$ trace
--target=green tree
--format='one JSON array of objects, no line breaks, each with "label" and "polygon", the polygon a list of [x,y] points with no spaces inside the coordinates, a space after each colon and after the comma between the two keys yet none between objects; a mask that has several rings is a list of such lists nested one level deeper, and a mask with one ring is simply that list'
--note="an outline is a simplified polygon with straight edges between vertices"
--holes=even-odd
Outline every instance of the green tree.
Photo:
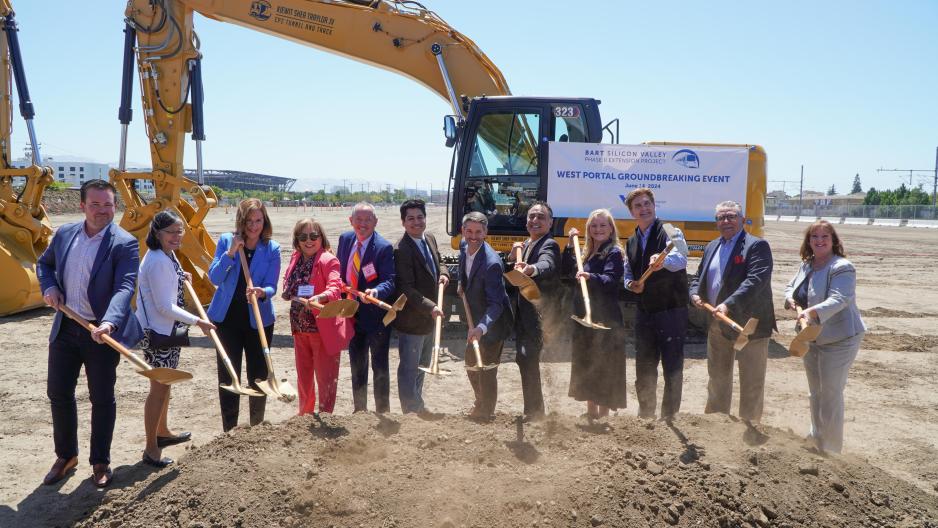
[{"label": "green tree", "polygon": [[859,173],[857,173],[853,181],[853,185],[851,190],[851,194],[855,194],[863,192],[862,191],[861,181],[860,178]]},{"label": "green tree", "polygon": [[833,196],[837,194],[837,192],[835,187],[836,186],[832,184],[828,190],[827,193],[828,196]]}]

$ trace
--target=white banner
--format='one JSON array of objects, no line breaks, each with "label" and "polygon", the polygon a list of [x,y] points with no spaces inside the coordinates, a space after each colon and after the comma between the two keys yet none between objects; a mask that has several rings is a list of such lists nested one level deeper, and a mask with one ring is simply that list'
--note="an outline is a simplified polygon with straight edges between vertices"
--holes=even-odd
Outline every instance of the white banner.
[{"label": "white banner", "polygon": [[658,216],[663,219],[681,221],[713,221],[715,204],[727,200],[733,200],[746,206],[749,151],[746,147],[662,146],[551,142],[549,146],[548,187],[547,199],[556,217],[587,217],[593,209],[608,208],[616,219],[630,219],[631,215],[625,205],[625,199],[631,190],[642,187],[651,188],[654,193]]}]

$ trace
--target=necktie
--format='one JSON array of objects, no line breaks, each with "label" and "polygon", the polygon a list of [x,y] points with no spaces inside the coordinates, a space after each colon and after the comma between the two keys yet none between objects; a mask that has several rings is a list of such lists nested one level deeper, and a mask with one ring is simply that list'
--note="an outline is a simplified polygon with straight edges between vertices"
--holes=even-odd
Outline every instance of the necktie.
[{"label": "necktie", "polygon": [[422,239],[420,244],[426,264],[434,279],[436,278],[436,270],[434,265],[432,256],[429,250],[428,244],[426,239]]},{"label": "necktie", "polygon": [[349,266],[347,273],[347,284],[352,288],[358,290],[358,278],[361,267],[361,261],[360,250],[362,246],[360,241],[356,241],[351,260],[351,266]]}]

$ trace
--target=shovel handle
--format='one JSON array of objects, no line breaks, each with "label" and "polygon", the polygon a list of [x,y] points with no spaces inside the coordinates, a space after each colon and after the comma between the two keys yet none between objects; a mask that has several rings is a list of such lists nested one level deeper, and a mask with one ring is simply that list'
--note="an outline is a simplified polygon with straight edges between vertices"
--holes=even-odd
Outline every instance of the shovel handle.
[{"label": "shovel handle", "polygon": [[[662,252],[658,254],[658,257],[655,262],[657,263],[659,259],[665,258],[668,254],[674,248],[674,243],[670,240],[666,248]],[[639,284],[643,284],[654,271],[657,271],[650,266],[649,266],[637,282]]]},{"label": "shovel handle", "polygon": [[[216,349],[224,364],[234,384],[238,383],[238,376],[236,376],[233,366],[215,329],[210,329],[209,334],[215,345]],[[189,280],[185,280],[184,284],[199,313],[201,318],[208,321],[208,317],[198,296],[194,288]]]},{"label": "shovel handle", "polygon": [[[460,293],[460,297],[463,304],[468,326],[471,329],[475,327],[469,305],[464,293]],[[483,365],[480,348],[477,339],[471,342],[474,352],[476,360],[476,366],[481,368]]]},{"label": "shovel handle", "polygon": [[[269,347],[266,336],[257,298],[256,295],[250,295],[249,298],[254,315],[260,341],[263,349],[267,350]],[[251,289],[255,288],[250,274],[249,268],[243,247],[238,249],[242,271],[246,282],[247,288]]]},{"label": "shovel handle", "polygon": [[[440,344],[442,327],[443,317],[437,318],[435,323],[434,342],[434,347],[439,348]],[[437,302],[437,306],[442,310],[444,294],[444,286],[441,284],[439,284],[438,289]]]},{"label": "shovel handle", "polygon": [[[101,337],[103,341],[126,358],[140,370],[152,370],[151,366],[131,352],[126,348],[107,334],[102,334]],[[95,327],[88,321],[83,318],[63,303],[59,305],[59,310],[64,314],[85,328],[90,332],[94,331]]]},{"label": "shovel handle", "polygon": [[389,311],[394,308],[390,305],[373,296],[358,290],[351,288],[346,285],[344,288],[347,292],[351,293],[372,304],[374,304],[387,311]]},{"label": "shovel handle", "polygon": [[[591,306],[588,293],[588,286],[585,278],[581,277],[578,280],[580,286],[585,308],[585,321],[592,321],[591,316]],[[582,255],[577,235],[572,236],[577,268],[578,272],[583,272]]]},{"label": "shovel handle", "polygon": [[291,300],[293,302],[297,302],[302,304],[308,308],[313,308],[322,311],[325,306],[317,302],[310,299],[299,297],[292,297]]},{"label": "shovel handle", "polygon": [[714,307],[708,303],[703,302],[703,307],[712,313],[720,320],[731,327],[734,330],[741,333],[743,330],[743,328],[727,316],[721,312],[716,312]]},{"label": "shovel handle", "polygon": [[522,247],[519,246],[514,249],[515,256],[514,261],[515,264],[523,262],[522,261]]}]

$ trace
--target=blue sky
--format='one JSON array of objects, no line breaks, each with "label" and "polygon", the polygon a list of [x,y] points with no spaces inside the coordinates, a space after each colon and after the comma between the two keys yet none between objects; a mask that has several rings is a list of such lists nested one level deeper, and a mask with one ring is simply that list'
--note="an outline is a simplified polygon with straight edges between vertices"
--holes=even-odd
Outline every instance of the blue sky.
[{"label": "blue sky", "polygon": [[[798,180],[801,164],[805,165],[805,189],[847,191],[858,171],[864,187],[893,188],[909,175],[876,172],[877,168],[933,169],[938,145],[938,37],[938,1],[728,2],[628,1],[568,2],[553,1],[425,0],[424,4],[477,43],[502,71],[515,95],[584,96],[599,98],[604,121],[620,118],[622,144],[656,140],[763,144],[769,156],[769,180]],[[243,170],[304,179],[344,179],[441,188],[448,177],[450,151],[443,146],[441,123],[449,104],[416,83],[392,73],[235,26],[197,17],[195,22],[202,44],[206,105],[205,167]],[[124,1],[14,0],[31,93],[37,110],[36,125],[45,156],[68,155],[113,163],[118,158],[120,69]],[[138,87],[128,158],[148,165],[149,153],[141,119]],[[18,155],[26,141],[25,129],[17,117],[13,144]],[[913,178],[931,190],[931,175],[920,175]],[[194,146],[187,147],[187,165],[194,166]],[[786,183],[790,195],[798,183]]]}]

